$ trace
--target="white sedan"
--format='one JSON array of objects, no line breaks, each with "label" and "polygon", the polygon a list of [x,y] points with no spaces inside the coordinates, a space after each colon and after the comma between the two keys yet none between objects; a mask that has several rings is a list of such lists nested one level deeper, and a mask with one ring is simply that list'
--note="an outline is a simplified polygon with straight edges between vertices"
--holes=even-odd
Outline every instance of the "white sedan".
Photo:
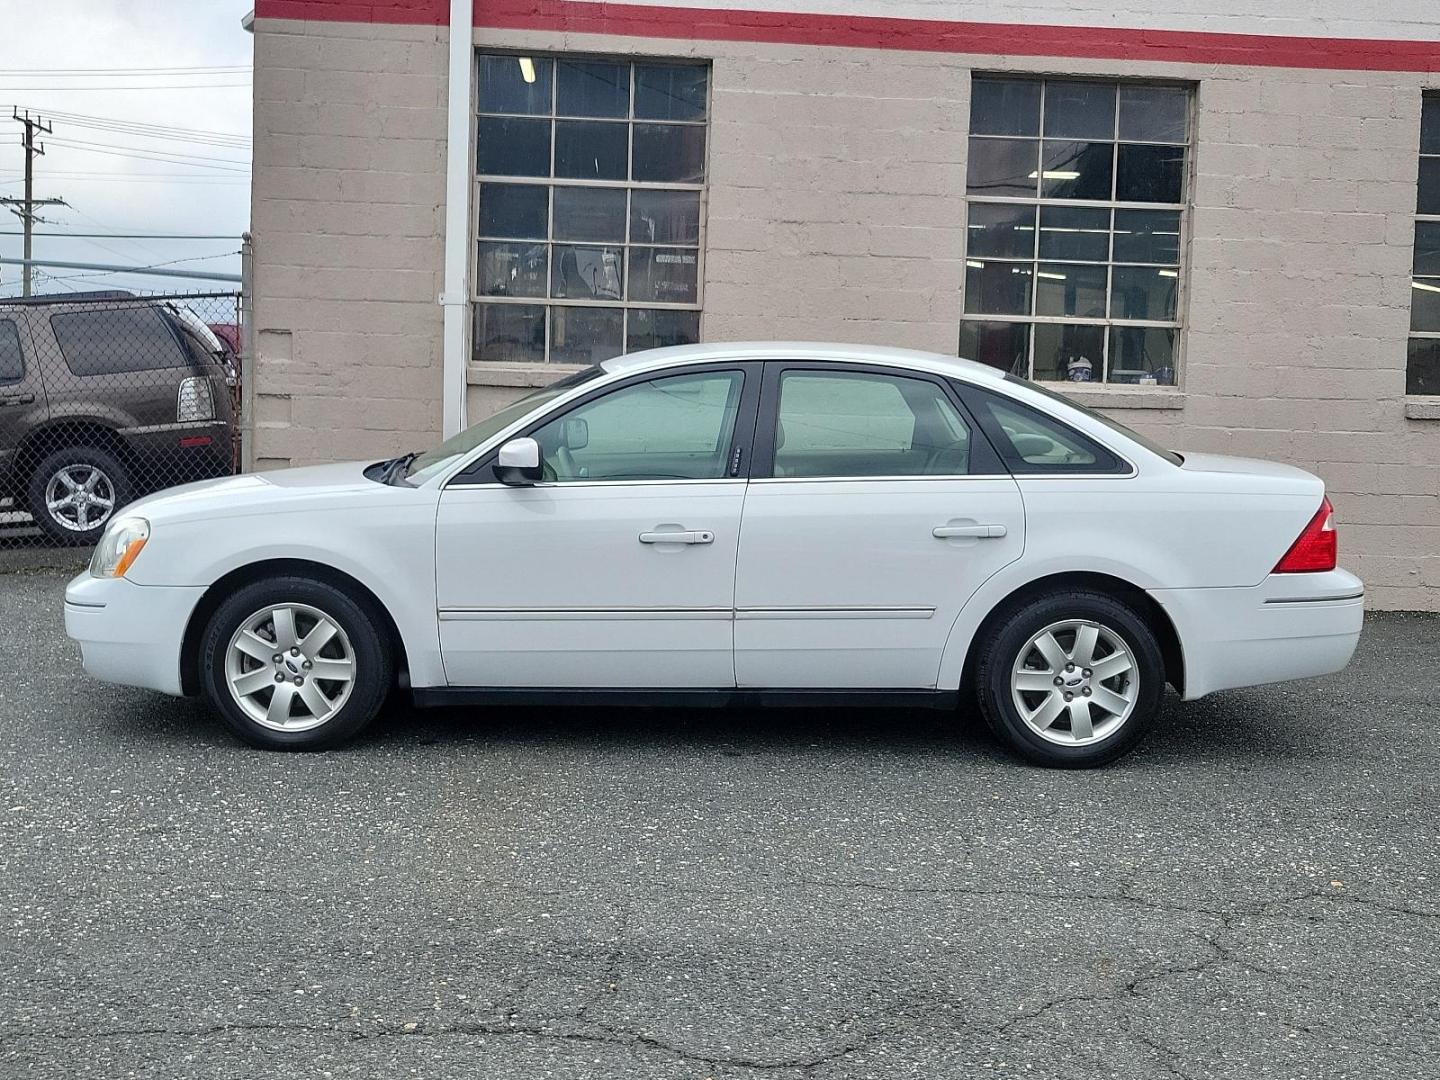
[{"label": "white sedan", "polygon": [[959,708],[972,694],[995,732],[1025,757],[1051,766],[1097,766],[1134,747],[1157,715],[1167,681],[1187,700],[1224,689],[1333,673],[1349,663],[1363,625],[1363,584],[1336,564],[1336,531],[1321,480],[1303,470],[1261,461],[1169,451],[1036,385],[954,357],[869,347],[765,343],[679,347],[615,358],[533,393],[428,452],[383,462],[327,465],[221,479],[174,489],[130,505],[106,530],[89,569],[67,586],[64,622],[94,677],[177,695],[203,693],[238,736],[260,747],[295,749],[335,745],[370,722],[397,683],[421,705],[571,699],[675,703],[704,696],[766,702],[916,702]]}]

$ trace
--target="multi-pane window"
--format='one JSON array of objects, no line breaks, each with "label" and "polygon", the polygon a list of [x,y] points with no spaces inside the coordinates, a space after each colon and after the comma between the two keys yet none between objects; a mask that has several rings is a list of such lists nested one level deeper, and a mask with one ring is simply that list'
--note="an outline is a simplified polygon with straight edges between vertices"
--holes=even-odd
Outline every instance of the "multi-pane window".
[{"label": "multi-pane window", "polygon": [[506,54],[481,54],[479,64],[477,151],[478,217],[474,354],[477,360],[590,364],[628,351],[698,341],[709,81],[707,65]]},{"label": "multi-pane window", "polygon": [[959,354],[1033,379],[1175,384],[1180,328],[1183,236],[1189,167],[1191,92],[1186,86],[987,77],[973,79],[967,175],[968,215],[964,299]]},{"label": "multi-pane window", "polygon": [[1407,370],[1407,394],[1440,394],[1440,93],[1429,93],[1423,98],[1416,228],[1412,288],[1411,334],[1409,342]]}]

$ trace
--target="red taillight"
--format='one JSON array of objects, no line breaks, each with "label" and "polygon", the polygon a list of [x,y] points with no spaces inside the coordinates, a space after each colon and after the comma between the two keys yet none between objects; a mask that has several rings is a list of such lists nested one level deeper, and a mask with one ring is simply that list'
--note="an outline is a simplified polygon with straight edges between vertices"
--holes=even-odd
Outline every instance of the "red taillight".
[{"label": "red taillight", "polygon": [[1337,535],[1333,517],[1333,508],[1327,496],[1322,502],[1321,506],[1291,547],[1275,567],[1273,573],[1294,573],[1327,571],[1335,569],[1337,564]]}]

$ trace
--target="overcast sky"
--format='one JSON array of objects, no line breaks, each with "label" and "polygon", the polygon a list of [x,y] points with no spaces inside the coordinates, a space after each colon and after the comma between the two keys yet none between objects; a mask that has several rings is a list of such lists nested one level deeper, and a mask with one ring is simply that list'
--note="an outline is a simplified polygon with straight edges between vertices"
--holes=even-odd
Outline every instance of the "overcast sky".
[{"label": "overcast sky", "polygon": [[[55,130],[43,139],[47,153],[36,161],[35,196],[62,196],[68,205],[41,210],[48,223],[36,226],[35,259],[146,266],[184,259],[174,267],[239,273],[239,236],[248,228],[252,39],[239,25],[254,0],[0,0],[0,196],[19,196],[23,190],[22,126],[10,119],[13,106],[41,113]],[[99,288],[209,288],[208,283],[131,275],[80,276],[80,270],[52,269],[35,279],[37,293]],[[66,239],[64,233],[167,233],[224,235],[216,240]],[[0,256],[20,257],[22,244],[17,217],[0,207]],[[0,264],[0,296],[19,295],[19,266]],[[160,139],[149,125],[189,129]]]}]

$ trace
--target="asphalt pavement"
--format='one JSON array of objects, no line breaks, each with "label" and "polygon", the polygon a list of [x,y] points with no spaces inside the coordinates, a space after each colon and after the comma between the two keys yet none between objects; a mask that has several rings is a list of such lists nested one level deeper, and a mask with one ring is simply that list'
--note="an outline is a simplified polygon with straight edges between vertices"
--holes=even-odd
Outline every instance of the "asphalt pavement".
[{"label": "asphalt pavement", "polygon": [[1001,751],[975,722],[925,711],[509,709],[420,712],[397,706],[353,747],[318,755],[274,755],[236,745],[200,704],[90,682],[61,628],[62,574],[0,574],[0,1077],[401,1078],[405,1077],[839,1080],[843,1078],[1424,1078],[1440,1076],[1440,725],[1436,710],[1440,617],[1374,616],[1350,671],[1322,680],[1167,703],[1166,715],[1142,751],[1103,772],[1063,773],[1030,768]]}]

